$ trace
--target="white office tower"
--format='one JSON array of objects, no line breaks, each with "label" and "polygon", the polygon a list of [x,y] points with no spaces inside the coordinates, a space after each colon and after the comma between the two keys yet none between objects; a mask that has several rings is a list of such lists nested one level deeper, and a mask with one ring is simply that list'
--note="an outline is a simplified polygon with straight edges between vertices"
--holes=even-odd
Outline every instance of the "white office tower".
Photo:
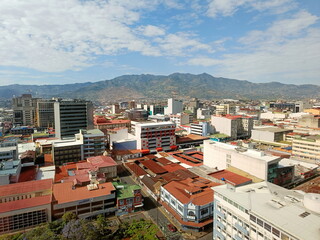
[{"label": "white office tower", "polygon": [[78,133],[80,129],[93,129],[93,106],[92,102],[81,100],[59,100],[54,103],[55,131],[56,137],[61,139],[66,138],[74,137]]},{"label": "white office tower", "polygon": [[227,185],[223,185],[212,188],[214,191],[214,210],[213,239],[236,240],[314,240],[320,239],[320,194],[305,193],[299,191],[289,190],[267,182],[261,182],[235,188]]},{"label": "white office tower", "polygon": [[180,100],[176,100],[172,98],[171,98],[169,99],[168,100],[168,105],[166,109],[165,107],[165,114],[167,115],[181,113],[183,110],[183,102]]}]

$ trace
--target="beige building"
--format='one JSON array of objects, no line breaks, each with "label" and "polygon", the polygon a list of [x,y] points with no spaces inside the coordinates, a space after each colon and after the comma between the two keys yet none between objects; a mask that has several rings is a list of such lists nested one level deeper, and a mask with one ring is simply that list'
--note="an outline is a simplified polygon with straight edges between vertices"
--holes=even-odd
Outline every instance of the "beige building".
[{"label": "beige building", "polygon": [[312,135],[314,136],[309,136],[303,137],[297,136],[293,139],[292,146],[292,156],[299,159],[309,162],[313,163],[320,164],[320,135]]},{"label": "beige building", "polygon": [[3,234],[23,230],[34,227],[42,223],[51,222],[51,211],[52,189],[52,179],[47,179],[45,180],[39,180],[0,186],[0,235]]}]

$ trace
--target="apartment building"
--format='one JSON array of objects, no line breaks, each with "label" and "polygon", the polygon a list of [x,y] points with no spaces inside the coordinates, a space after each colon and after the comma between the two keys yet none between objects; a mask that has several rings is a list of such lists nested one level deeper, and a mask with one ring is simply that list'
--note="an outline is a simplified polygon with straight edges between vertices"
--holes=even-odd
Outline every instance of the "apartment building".
[{"label": "apartment building", "polygon": [[279,162],[282,158],[275,156],[269,156],[262,152],[255,150],[242,148],[228,144],[214,141],[210,140],[204,140],[204,159],[203,164],[212,168],[217,168],[221,170],[225,169],[231,166],[237,168],[261,179],[266,181],[273,182],[278,182],[280,177],[282,180],[286,175],[287,179],[286,183],[291,181],[293,177],[293,168],[280,167]]},{"label": "apartment building", "polygon": [[137,141],[137,149],[143,149],[153,151],[153,152],[158,151],[176,149],[175,124],[171,122],[161,122],[157,123],[134,123],[134,134]]},{"label": "apartment building", "polygon": [[219,185],[218,183],[213,183],[206,179],[198,177],[193,179],[189,178],[179,181],[172,181],[165,185],[160,187],[160,200],[162,204],[167,211],[173,215],[180,224],[182,229],[187,230],[202,231],[207,227],[212,224],[213,220],[212,218],[213,214],[213,192],[211,187]]},{"label": "apartment building", "polygon": [[303,127],[314,128],[320,128],[320,115],[313,115],[309,114],[311,115],[302,115],[298,120],[298,125]]},{"label": "apartment building", "polygon": [[75,135],[77,141],[79,141],[83,142],[83,155],[82,159],[86,159],[90,157],[102,155],[105,151],[106,147],[106,139],[105,135],[101,130],[97,129],[85,130],[81,129],[79,133]]},{"label": "apartment building", "polygon": [[231,137],[232,139],[247,138],[251,136],[251,131],[253,127],[253,118],[245,116],[238,115],[234,115],[214,116],[215,115],[211,116],[211,123],[217,132],[225,134]]},{"label": "apartment building", "polygon": [[52,182],[51,178],[46,180],[39,180],[0,186],[0,235],[2,234],[25,230],[36,226],[42,223],[51,222],[51,211],[52,189]]},{"label": "apartment building", "polygon": [[21,94],[23,95],[19,97],[15,97],[12,99],[13,117],[13,124],[17,125],[21,125],[25,126],[30,125],[34,125],[35,121],[36,111],[37,102],[38,98],[32,98],[32,94]]},{"label": "apartment building", "polygon": [[320,212],[319,208],[320,202],[320,194],[301,193],[293,190],[289,190],[267,182],[261,182],[235,188],[227,185],[223,185],[212,188],[214,192],[214,208],[213,239],[238,240],[246,240],[253,239],[262,240],[266,239],[281,240],[293,240],[320,239],[319,225],[320,221]]},{"label": "apartment building", "polygon": [[64,183],[54,184],[53,189],[53,199],[52,206],[53,212],[52,214],[54,219],[58,219],[62,217],[64,213],[69,212],[73,212],[80,218],[87,218],[96,216],[101,214],[106,215],[110,214],[115,212],[116,192],[114,187],[111,182],[108,182],[100,184],[91,184],[86,186],[76,187],[73,182],[66,182]]},{"label": "apartment building", "polygon": [[55,131],[56,137],[61,139],[74,137],[75,134],[79,133],[79,129],[93,129],[93,104],[90,102],[82,100],[60,100],[54,102]]},{"label": "apartment building", "polygon": [[315,135],[311,136],[307,136],[303,137],[299,136],[295,136],[292,141],[292,156],[295,158],[308,162],[318,164],[320,164],[320,135]]}]

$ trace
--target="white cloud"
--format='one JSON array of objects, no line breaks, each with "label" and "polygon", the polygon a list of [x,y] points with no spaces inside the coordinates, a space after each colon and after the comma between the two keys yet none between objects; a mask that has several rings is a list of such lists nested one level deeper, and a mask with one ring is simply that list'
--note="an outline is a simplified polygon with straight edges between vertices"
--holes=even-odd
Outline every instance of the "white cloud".
[{"label": "white cloud", "polygon": [[289,37],[296,37],[310,26],[317,22],[317,20],[320,18],[314,15],[313,15],[306,11],[301,11],[296,13],[292,18],[280,20],[273,23],[267,30],[263,31],[254,31],[250,32],[245,36],[239,39],[239,42],[250,45],[255,44],[261,44],[261,42],[277,43],[284,40]]},{"label": "white cloud", "polygon": [[276,21],[268,28],[264,31],[252,31],[238,41],[244,45],[238,47],[238,53],[223,54],[220,58],[200,57],[193,58],[188,61],[188,65],[206,66],[204,67],[220,65],[217,69],[216,74],[228,77],[246,79],[256,81],[288,81],[300,84],[317,79],[320,75],[320,69],[317,64],[320,62],[320,29],[311,27],[316,23],[319,18],[305,11],[301,11],[290,18]]},{"label": "white cloud", "polygon": [[138,29],[142,32],[142,34],[148,37],[152,37],[164,35],[165,34],[165,30],[162,28],[156,26],[150,25],[146,25],[148,26],[143,26]]},{"label": "white cloud", "polygon": [[213,51],[210,45],[201,43],[199,40],[195,39],[193,35],[186,33],[179,33],[166,35],[165,37],[156,39],[155,41],[157,42],[159,47],[164,54],[166,55],[181,56],[185,56],[195,51],[204,51],[211,52]]},{"label": "white cloud", "polygon": [[273,13],[277,14],[286,12],[298,6],[294,0],[211,0],[208,7],[207,15],[211,17],[216,17],[220,15],[223,16],[231,16],[241,8],[244,8],[250,10],[256,10],[261,12],[264,11],[270,11]]}]

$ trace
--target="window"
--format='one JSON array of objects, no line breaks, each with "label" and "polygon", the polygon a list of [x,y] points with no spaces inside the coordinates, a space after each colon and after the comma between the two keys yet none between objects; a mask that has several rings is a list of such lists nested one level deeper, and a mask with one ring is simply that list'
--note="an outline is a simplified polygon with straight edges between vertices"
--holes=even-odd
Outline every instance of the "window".
[{"label": "window", "polygon": [[195,216],[195,213],[193,211],[189,211],[188,214],[188,216]]},{"label": "window", "polygon": [[256,217],[252,215],[250,215],[250,220],[254,222],[256,222]]},{"label": "window", "polygon": [[270,232],[271,232],[271,226],[269,224],[265,223],[264,226],[264,228]]},{"label": "window", "polygon": [[272,232],[275,236],[280,237],[280,231],[275,228],[272,228]]},{"label": "window", "polygon": [[182,212],[183,210],[182,206],[180,205],[178,205],[178,210]]},{"label": "window", "polygon": [[281,240],[289,240],[289,238],[286,234],[282,233],[281,234]]},{"label": "window", "polygon": [[176,203],[175,200],[171,199],[171,204],[175,206]]},{"label": "window", "polygon": [[201,210],[201,215],[204,215],[208,213],[208,211],[209,213],[208,208],[204,209]]},{"label": "window", "polygon": [[257,219],[257,224],[263,227],[263,221],[259,219]]}]

